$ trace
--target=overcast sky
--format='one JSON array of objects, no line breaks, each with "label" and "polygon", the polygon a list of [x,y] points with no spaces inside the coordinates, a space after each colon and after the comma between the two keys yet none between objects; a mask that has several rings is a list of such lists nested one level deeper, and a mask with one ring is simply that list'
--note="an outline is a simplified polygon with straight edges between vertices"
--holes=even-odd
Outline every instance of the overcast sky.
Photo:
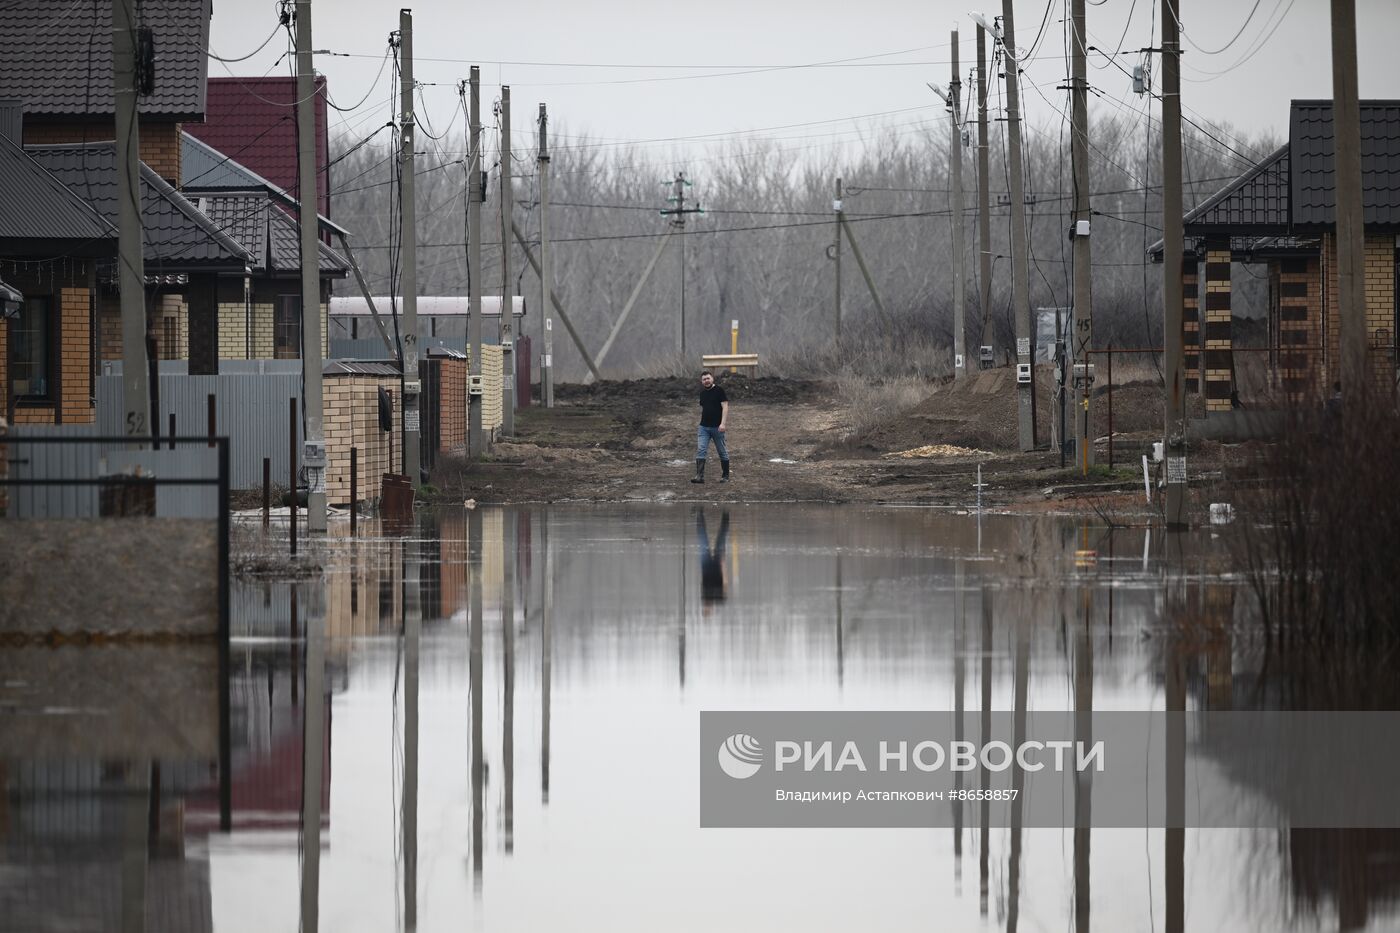
[{"label": "overcast sky", "polygon": [[[967,14],[967,1],[706,0],[689,4],[635,0],[511,0],[501,3],[418,0],[413,8],[416,79],[424,84],[422,126],[440,134],[450,121],[455,136],[463,124],[455,86],[479,63],[486,120],[503,84],[511,85],[513,134],[517,148],[532,148],[538,104],[548,103],[554,144],[573,145],[584,132],[596,143],[645,142],[646,149],[703,179],[704,161],[715,158],[718,143],[759,136],[818,160],[882,127],[915,134],[947,119],[925,82],[948,83],[951,59],[950,31],[958,26],[963,80],[975,63],[975,27]],[[1289,99],[1331,97],[1330,6],[1325,0],[1183,0],[1183,107],[1196,122],[1228,122],[1250,137],[1267,130],[1286,136]],[[382,69],[389,31],[398,29],[398,6],[381,0],[313,0],[314,46],[344,55],[317,55],[316,67],[328,76],[333,101],[354,111],[332,116],[332,133],[361,137],[389,118],[392,66]],[[1160,10],[1155,0],[1107,0],[1088,7],[1089,42],[1116,57],[1091,53],[1090,82],[1099,93],[1098,112],[1140,112],[1145,101],[1131,92],[1129,73],[1142,57],[1137,50],[1160,41]],[[1066,108],[1065,1],[1021,0],[1015,7],[1016,44],[1028,53],[1022,100],[1032,127],[1056,129]],[[1395,41],[1400,34],[1400,1],[1357,0],[1361,97],[1400,97]],[[220,57],[242,57],[259,46],[276,28],[276,3],[215,0],[211,47]],[[277,35],[261,52],[238,64],[211,63],[210,76],[289,74],[286,35]],[[988,16],[1002,12],[998,3],[981,8]]]}]

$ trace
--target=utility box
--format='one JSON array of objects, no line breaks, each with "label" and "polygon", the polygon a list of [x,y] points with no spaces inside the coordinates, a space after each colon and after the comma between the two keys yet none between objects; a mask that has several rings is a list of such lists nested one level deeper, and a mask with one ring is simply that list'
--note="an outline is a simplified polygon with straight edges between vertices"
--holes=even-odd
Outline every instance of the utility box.
[{"label": "utility box", "polygon": [[979,351],[979,363],[981,369],[989,369],[993,367],[995,362],[994,353],[994,348],[990,345],[981,345]]},{"label": "utility box", "polygon": [[1032,382],[1032,366],[1028,363],[1017,363],[1017,384],[1028,384]]},{"label": "utility box", "polygon": [[1073,366],[1072,377],[1074,387],[1092,386],[1095,378],[1095,373],[1094,364],[1076,363]]},{"label": "utility box", "polygon": [[467,376],[467,390],[469,396],[484,396],[485,392],[485,379],[483,375],[478,374]]}]

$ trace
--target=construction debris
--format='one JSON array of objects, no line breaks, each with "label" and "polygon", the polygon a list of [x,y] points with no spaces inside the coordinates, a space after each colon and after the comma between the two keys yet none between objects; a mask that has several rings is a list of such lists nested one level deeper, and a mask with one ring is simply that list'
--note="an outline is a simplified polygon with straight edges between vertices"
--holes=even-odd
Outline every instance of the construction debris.
[{"label": "construction debris", "polygon": [[989,458],[996,456],[988,451],[945,444],[935,444],[922,446],[906,450],[884,454],[884,458],[889,459],[963,458],[977,457],[984,458]]}]

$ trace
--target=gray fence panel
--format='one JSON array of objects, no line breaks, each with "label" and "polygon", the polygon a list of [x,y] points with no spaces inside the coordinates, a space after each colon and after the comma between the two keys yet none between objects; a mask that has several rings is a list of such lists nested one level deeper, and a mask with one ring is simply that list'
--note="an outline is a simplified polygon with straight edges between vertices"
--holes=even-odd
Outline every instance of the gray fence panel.
[{"label": "gray fence panel", "polygon": [[[57,478],[91,478],[98,475],[101,452],[97,444],[23,444],[23,437],[80,436],[97,436],[97,425],[25,425],[18,427],[7,437],[12,479]],[[15,518],[64,518],[97,517],[98,493],[96,487],[10,486],[9,490]]]},{"label": "gray fence panel", "polygon": [[[160,414],[157,422],[163,434],[168,428],[170,412],[175,414],[177,435],[194,436],[207,434],[207,398],[212,392],[216,399],[216,433],[230,437],[230,487],[235,490],[259,489],[262,481],[262,461],[265,456],[271,460],[272,482],[284,486],[288,483],[289,458],[288,425],[290,398],[298,399],[297,448],[303,440],[300,372],[254,374],[186,375],[162,374],[160,378]],[[98,424],[103,434],[121,435],[122,389],[120,376],[108,375],[98,378]],[[297,361],[274,361],[280,364]]]}]

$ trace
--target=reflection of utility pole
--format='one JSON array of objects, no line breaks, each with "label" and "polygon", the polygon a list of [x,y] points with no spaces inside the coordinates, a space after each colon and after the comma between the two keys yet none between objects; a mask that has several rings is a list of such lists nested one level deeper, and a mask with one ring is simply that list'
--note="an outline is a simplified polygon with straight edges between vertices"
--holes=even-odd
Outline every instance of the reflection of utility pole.
[{"label": "reflection of utility pole", "polygon": [[554,571],[549,533],[549,513],[546,509],[540,515],[542,566],[541,666],[541,801],[547,805],[549,797],[551,723],[552,645],[553,577]]},{"label": "reflection of utility pole", "polygon": [[[1074,904],[1076,933],[1090,933],[1090,870],[1092,771],[1085,770],[1076,774],[1074,802],[1075,813],[1074,832]],[[1075,735],[1076,747],[1092,747],[1093,681],[1093,647],[1091,639],[1091,625],[1092,587],[1083,586],[1084,618],[1079,624],[1075,642],[1074,675]],[[1073,0],[1081,16],[1078,22],[1082,25],[1083,0]]]},{"label": "reflection of utility pole", "polygon": [[320,590],[314,587],[310,590],[304,637],[306,654],[305,669],[306,673],[303,738],[301,844],[302,856],[301,873],[301,931],[316,933],[319,926],[319,866],[321,847],[323,765],[325,746],[325,692],[324,683],[325,661],[324,638],[325,621]]},{"label": "reflection of utility pole", "polygon": [[[966,739],[964,730],[966,671],[964,634],[965,599],[964,580],[964,561],[958,557],[955,568],[954,609],[954,644],[953,648],[955,717],[954,722],[955,741],[961,743]],[[963,773],[956,770],[954,777],[955,796],[953,805],[955,878],[960,884],[963,828],[963,805],[960,798],[963,787]]]},{"label": "reflection of utility pole", "polygon": [[420,565],[417,545],[411,538],[404,542],[405,558],[403,606],[404,610],[404,726],[402,812],[401,816],[403,873],[404,927],[412,931],[417,926],[417,853],[419,710],[419,663],[421,639]]},{"label": "reflection of utility pole", "polygon": [[1186,528],[1186,431],[1182,272],[1183,230],[1181,154],[1180,58],[1178,0],[1162,0],[1162,126],[1163,246],[1164,356],[1167,402],[1164,437],[1167,474],[1165,505],[1165,518],[1168,531]]},{"label": "reflection of utility pole", "polygon": [[501,608],[503,640],[502,717],[503,726],[502,747],[502,760],[504,776],[503,800],[504,812],[504,848],[507,855],[513,851],[514,821],[514,692],[515,670],[515,621],[514,602],[516,578],[516,538],[515,513],[508,509],[503,512],[503,571]]},{"label": "reflection of utility pole", "polygon": [[[984,745],[991,740],[992,668],[993,608],[992,589],[984,582],[981,589],[981,623],[980,646],[981,664],[979,684],[980,688],[980,727],[978,741]],[[985,768],[981,769],[981,800],[979,810],[980,840],[979,863],[979,910],[982,917],[988,916],[990,845],[989,837],[990,807],[990,771]]]},{"label": "reflection of utility pole", "polygon": [[472,871],[476,890],[480,889],[483,865],[484,780],[485,772],[482,705],[483,699],[483,633],[484,629],[482,515],[480,509],[471,511],[468,517],[468,537],[467,568],[469,576],[469,690],[470,712],[471,856]]},{"label": "reflection of utility pole", "polygon": [[679,235],[680,245],[680,303],[677,324],[677,349],[683,358],[686,352],[685,287],[686,259],[686,249],[684,236],[685,218],[687,214],[702,214],[703,210],[698,203],[693,207],[687,208],[685,189],[692,186],[692,182],[686,179],[683,173],[678,172],[671,184],[673,192],[667,201],[675,206],[660,210],[661,216],[672,216],[672,226]]},{"label": "reflection of utility pole", "polygon": [[[1019,913],[1019,896],[1023,825],[1025,770],[1016,762],[1012,768],[1012,781],[1013,799],[1011,804],[1008,879],[1007,933],[1016,933]],[[1028,623],[1023,612],[1018,617],[1015,627],[1015,644],[1013,664],[1013,748],[1021,748],[1025,741],[1028,699],[1029,638]]]}]

